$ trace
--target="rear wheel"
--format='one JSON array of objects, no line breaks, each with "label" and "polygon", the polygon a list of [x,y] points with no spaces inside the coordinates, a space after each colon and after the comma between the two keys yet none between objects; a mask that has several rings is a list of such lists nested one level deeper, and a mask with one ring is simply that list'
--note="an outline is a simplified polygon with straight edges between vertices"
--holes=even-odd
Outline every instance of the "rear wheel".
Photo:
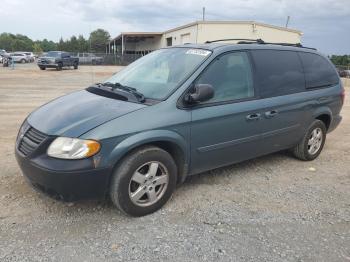
[{"label": "rear wheel", "polygon": [[26,60],[25,59],[21,59],[20,61],[22,64],[26,63]]},{"label": "rear wheel", "polygon": [[143,216],[154,212],[161,208],[168,200],[171,196],[176,186],[177,168],[173,159],[169,153],[157,147],[147,146],[131,153],[126,157],[116,169],[113,175],[110,187],[110,196],[112,201],[120,210],[129,215],[134,216]]},{"label": "rear wheel", "polygon": [[39,66],[40,70],[45,70],[46,68],[47,67],[40,66],[40,68]]},{"label": "rear wheel", "polygon": [[292,150],[293,155],[300,160],[309,161],[313,160],[318,157],[322,150],[326,139],[326,135],[327,131],[325,124],[319,120],[315,120],[311,125],[302,140]]}]

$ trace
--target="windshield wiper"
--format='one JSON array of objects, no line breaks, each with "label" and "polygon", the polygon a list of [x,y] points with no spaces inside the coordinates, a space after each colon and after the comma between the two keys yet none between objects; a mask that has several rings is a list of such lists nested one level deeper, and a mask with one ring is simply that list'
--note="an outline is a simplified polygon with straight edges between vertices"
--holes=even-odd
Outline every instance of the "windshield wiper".
[{"label": "windshield wiper", "polygon": [[116,83],[107,82],[103,83],[98,83],[97,85],[108,87],[110,87],[113,92],[116,89],[122,90],[132,94],[136,97],[139,102],[144,102],[145,100],[145,98],[143,94],[137,91],[137,89],[132,87],[126,86],[119,83]]}]

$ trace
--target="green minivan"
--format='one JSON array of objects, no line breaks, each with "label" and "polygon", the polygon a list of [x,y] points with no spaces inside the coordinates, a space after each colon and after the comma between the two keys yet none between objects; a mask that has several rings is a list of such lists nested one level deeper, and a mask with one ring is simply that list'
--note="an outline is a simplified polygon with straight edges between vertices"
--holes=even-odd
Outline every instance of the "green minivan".
[{"label": "green minivan", "polygon": [[20,128],[16,142],[16,158],[24,175],[33,187],[55,198],[70,201],[87,198],[102,198],[108,196],[121,211],[132,216],[142,216],[158,210],[169,200],[177,184],[183,182],[187,176],[282,150],[289,150],[300,160],[313,160],[320,154],[326,139],[326,134],[334,129],[341,121],[340,113],[345,95],[341,82],[335,68],[327,58],[313,49],[280,44],[268,44],[264,42],[244,41],[236,44],[210,43],[197,45],[190,44],[157,50],[139,59],[105,81],[56,99],[40,107],[29,115]]}]

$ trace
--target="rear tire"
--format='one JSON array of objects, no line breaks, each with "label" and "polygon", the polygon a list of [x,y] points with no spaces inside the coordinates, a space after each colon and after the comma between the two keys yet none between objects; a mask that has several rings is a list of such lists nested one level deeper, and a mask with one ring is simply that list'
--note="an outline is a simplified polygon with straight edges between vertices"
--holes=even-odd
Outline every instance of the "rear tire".
[{"label": "rear tire", "polygon": [[151,146],[145,146],[127,155],[117,167],[114,172],[110,186],[110,197],[115,206],[127,215],[136,216],[143,216],[154,212],[160,209],[170,198],[176,186],[177,174],[177,167],[174,160],[169,153],[157,147]]},{"label": "rear tire", "polygon": [[26,60],[25,59],[21,59],[20,61],[22,64],[26,63]]},{"label": "rear tire", "polygon": [[327,131],[325,124],[319,120],[315,120],[310,126],[308,130],[300,142],[292,150],[293,155],[297,158],[304,161],[309,161],[313,160],[318,157],[322,150],[326,139],[326,135]]},{"label": "rear tire", "polygon": [[45,67],[40,66],[40,68],[39,66],[40,70],[45,70],[47,68]]}]

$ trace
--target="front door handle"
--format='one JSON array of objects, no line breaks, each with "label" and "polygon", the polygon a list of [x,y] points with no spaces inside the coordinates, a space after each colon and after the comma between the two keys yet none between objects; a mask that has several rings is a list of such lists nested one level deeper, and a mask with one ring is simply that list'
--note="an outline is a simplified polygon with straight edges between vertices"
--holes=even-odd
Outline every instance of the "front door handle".
[{"label": "front door handle", "polygon": [[248,121],[259,120],[261,115],[259,113],[255,113],[253,114],[247,115],[246,118]]},{"label": "front door handle", "polygon": [[271,118],[277,115],[278,113],[278,111],[276,110],[273,110],[265,112],[265,117],[267,118]]}]

